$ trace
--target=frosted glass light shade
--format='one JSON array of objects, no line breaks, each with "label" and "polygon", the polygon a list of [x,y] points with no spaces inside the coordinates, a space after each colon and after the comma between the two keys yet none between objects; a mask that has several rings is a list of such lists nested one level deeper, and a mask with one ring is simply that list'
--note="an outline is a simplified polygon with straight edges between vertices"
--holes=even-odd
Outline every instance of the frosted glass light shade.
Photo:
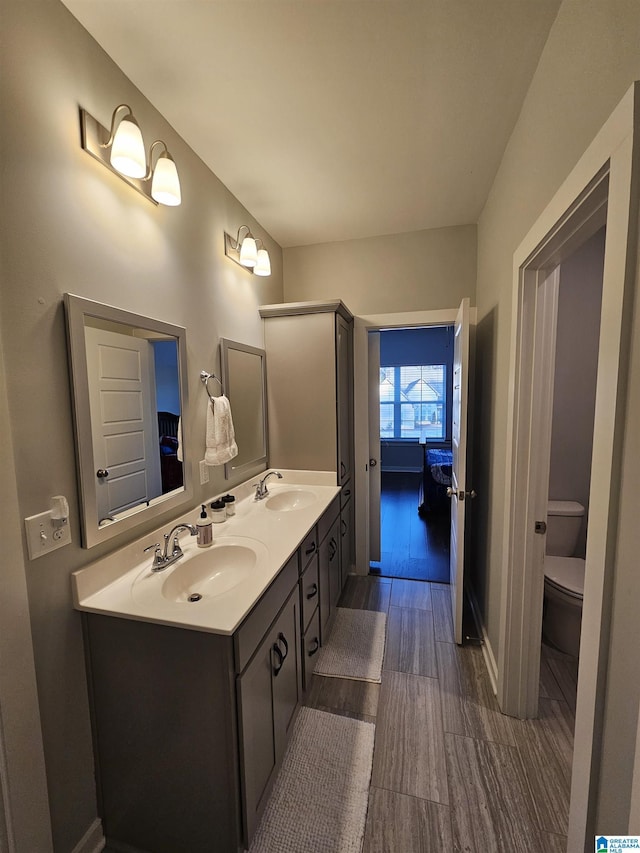
[{"label": "frosted glass light shade", "polygon": [[270,259],[266,249],[260,249],[257,253],[257,262],[253,269],[254,274],[261,276],[271,276],[271,270]]},{"label": "frosted glass light shade", "polygon": [[254,238],[248,236],[243,239],[241,246],[239,260],[242,265],[252,268],[255,267],[258,261],[258,255],[256,242]]},{"label": "frosted glass light shade", "polygon": [[140,129],[135,119],[131,116],[126,116],[120,123],[115,133],[111,147],[110,158],[111,165],[121,174],[134,178],[143,178],[147,172],[144,144]]},{"label": "frosted glass light shade", "polygon": [[151,187],[152,198],[160,204],[171,206],[177,206],[181,204],[181,188],[176,166],[172,157],[166,152],[158,158],[154,169]]}]

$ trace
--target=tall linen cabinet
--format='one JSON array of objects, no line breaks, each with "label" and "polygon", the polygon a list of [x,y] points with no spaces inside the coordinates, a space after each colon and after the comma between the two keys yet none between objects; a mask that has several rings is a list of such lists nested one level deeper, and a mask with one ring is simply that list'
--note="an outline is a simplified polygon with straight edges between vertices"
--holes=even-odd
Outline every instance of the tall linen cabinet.
[{"label": "tall linen cabinet", "polygon": [[341,301],[284,303],[259,307],[263,319],[267,368],[268,421],[269,439],[269,466],[293,469],[335,471],[338,485],[343,488],[342,501],[344,511],[342,529],[348,524],[348,547],[343,549],[341,572],[344,580],[353,563],[352,532],[353,496],[353,315]]}]

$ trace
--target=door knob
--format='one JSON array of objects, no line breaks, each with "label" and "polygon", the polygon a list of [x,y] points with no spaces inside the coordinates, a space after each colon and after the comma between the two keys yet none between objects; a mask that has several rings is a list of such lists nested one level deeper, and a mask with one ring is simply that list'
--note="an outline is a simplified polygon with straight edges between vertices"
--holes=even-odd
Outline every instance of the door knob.
[{"label": "door knob", "polygon": [[369,464],[372,468],[377,466],[377,460],[373,458],[372,458],[369,460]]},{"label": "door knob", "polygon": [[447,487],[446,493],[448,498],[458,497],[462,501],[467,497],[473,499],[477,497],[477,492],[473,489],[466,491],[462,491],[458,492],[451,487]]},{"label": "door knob", "polygon": [[109,476],[109,471],[106,469],[101,468],[97,470],[96,475],[99,479],[103,479]]}]

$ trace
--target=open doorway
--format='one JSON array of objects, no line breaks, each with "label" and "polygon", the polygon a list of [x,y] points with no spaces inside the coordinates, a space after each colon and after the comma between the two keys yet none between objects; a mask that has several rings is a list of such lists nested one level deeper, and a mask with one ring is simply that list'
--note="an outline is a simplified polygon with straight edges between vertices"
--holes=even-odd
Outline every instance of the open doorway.
[{"label": "open doorway", "polygon": [[379,336],[379,378],[375,404],[378,408],[380,451],[380,555],[370,563],[370,572],[379,576],[449,583],[451,503],[446,491],[451,485],[451,429],[453,358],[453,325],[385,329],[368,333]]},{"label": "open doorway", "polygon": [[464,298],[457,309],[355,317],[354,327],[354,395],[356,522],[356,566],[361,574],[368,574],[371,561],[380,561],[380,410],[380,381],[379,334],[368,334],[388,329],[396,329],[454,325],[453,362],[453,391],[451,396],[452,482],[447,491],[451,508],[451,526],[449,572],[449,593],[455,642],[463,642],[463,616],[466,543],[470,526],[466,524],[467,499],[476,497],[475,489],[467,487],[470,474],[469,443],[467,439],[471,409],[469,404],[472,369],[471,327],[475,322],[475,309],[470,309],[469,298]]},{"label": "open doorway", "polygon": [[542,697],[566,702],[571,721],[575,715],[583,601],[595,409],[606,229],[603,227],[561,263],[558,283],[552,408],[546,545],[544,563],[544,599],[540,669]]}]

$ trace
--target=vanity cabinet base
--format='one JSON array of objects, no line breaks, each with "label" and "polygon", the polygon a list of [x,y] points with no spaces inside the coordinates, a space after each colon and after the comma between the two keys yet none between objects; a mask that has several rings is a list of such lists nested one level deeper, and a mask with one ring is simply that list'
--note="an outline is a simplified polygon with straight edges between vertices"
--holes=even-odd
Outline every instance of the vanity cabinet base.
[{"label": "vanity cabinet base", "polygon": [[235,684],[232,638],[94,614],[83,614],[93,728],[99,810],[107,840],[124,849],[170,853],[182,850],[197,853],[242,851],[235,707]]}]

